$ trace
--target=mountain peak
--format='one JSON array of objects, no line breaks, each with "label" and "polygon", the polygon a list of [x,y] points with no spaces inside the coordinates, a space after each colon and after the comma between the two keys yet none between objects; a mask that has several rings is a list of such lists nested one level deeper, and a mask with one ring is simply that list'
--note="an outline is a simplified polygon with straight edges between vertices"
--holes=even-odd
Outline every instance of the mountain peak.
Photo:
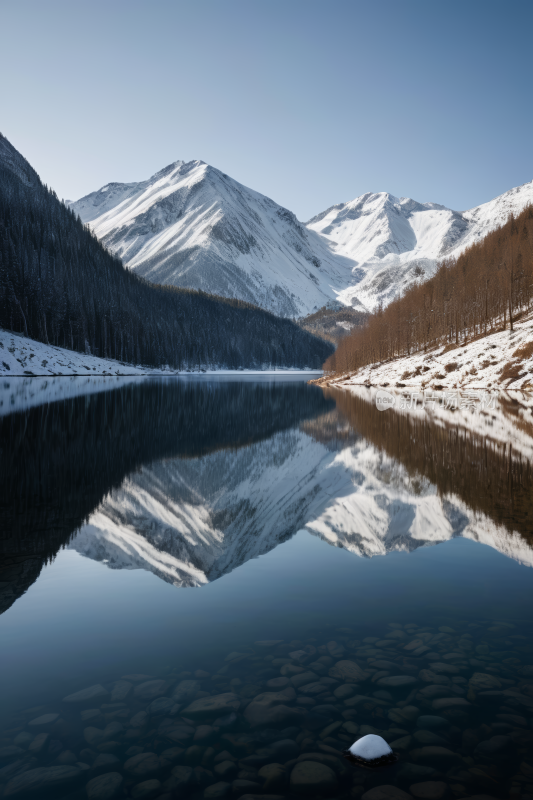
[{"label": "mountain peak", "polygon": [[252,302],[283,316],[299,317],[313,312],[332,301],[372,309],[380,303],[385,305],[414,283],[432,275],[440,258],[456,255],[506,219],[511,210],[517,212],[533,200],[533,181],[511,190],[487,204],[461,213],[434,202],[423,203],[408,197],[398,197],[386,191],[365,193],[349,201],[331,206],[304,225],[288,210],[201,160],[177,161],[166,166],[144,182],[126,184],[111,183],[70,205],[85,223],[89,223],[98,237],[131,268],[151,281],[203,290]]},{"label": "mountain peak", "polygon": [[325,241],[306,229],[291,211],[239,183],[218,169],[199,160],[169,164],[146,181],[135,184],[109,184],[101,190],[83,198],[71,206],[112,252],[121,257],[126,265],[148,279],[156,282],[198,289],[251,302],[283,316],[299,317],[323,306],[350,281],[351,262],[336,258]]}]

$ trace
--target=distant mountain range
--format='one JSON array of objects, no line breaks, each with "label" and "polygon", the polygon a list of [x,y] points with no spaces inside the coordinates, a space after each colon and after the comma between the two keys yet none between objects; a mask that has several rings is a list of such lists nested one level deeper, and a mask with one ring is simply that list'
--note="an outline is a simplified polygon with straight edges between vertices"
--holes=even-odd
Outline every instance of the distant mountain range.
[{"label": "distant mountain range", "polygon": [[207,291],[252,302],[283,316],[302,317],[328,305],[332,309],[346,304],[360,311],[375,309],[380,302],[385,305],[414,282],[431,276],[441,258],[455,256],[533,201],[533,181],[513,189],[489,202],[462,213],[434,203],[421,203],[408,198],[399,198],[387,193],[365,194],[352,201],[333,206],[304,224],[290,211],[201,161],[177,161],[141,183],[109,184],[69,205],[93,230],[97,237],[131,269],[151,281]]}]

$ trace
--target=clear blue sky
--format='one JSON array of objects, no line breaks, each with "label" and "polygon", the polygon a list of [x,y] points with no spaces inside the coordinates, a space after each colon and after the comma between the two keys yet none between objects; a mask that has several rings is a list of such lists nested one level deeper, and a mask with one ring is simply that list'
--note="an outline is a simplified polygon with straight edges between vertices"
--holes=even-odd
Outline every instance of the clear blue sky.
[{"label": "clear blue sky", "polygon": [[332,205],[371,191],[385,191],[466,210],[532,178],[533,104],[533,0],[346,0],[77,0],[0,0],[0,129],[62,198],[77,199],[111,181],[139,181],[175,160],[202,159],[294,211],[302,221]]}]

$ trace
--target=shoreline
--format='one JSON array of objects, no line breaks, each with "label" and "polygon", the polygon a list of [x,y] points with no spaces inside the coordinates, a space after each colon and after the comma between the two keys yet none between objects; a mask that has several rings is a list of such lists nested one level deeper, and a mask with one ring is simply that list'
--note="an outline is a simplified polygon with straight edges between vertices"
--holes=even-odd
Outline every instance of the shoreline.
[{"label": "shoreline", "polygon": [[511,389],[533,391],[533,311],[529,311],[516,322],[513,331],[499,330],[475,337],[461,344],[446,344],[408,356],[404,356],[391,361],[366,365],[353,372],[325,375],[311,382],[320,386],[363,386],[418,391],[506,390]]},{"label": "shoreline", "polygon": [[322,370],[287,367],[272,368],[263,370],[246,368],[231,369],[204,369],[176,370],[169,368],[157,368],[131,364],[75,351],[43,343],[0,328],[0,376],[7,378],[92,377],[159,377],[265,375],[292,375],[323,374]]}]

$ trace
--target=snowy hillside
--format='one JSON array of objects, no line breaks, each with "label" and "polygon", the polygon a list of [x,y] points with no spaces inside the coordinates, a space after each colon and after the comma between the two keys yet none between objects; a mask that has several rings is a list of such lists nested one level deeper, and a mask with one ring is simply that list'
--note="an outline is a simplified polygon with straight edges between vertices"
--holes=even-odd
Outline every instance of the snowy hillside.
[{"label": "snowy hillside", "polygon": [[268,198],[238,183],[218,170],[200,161],[185,163],[178,161],[139,184],[110,184],[70,205],[84,222],[90,224],[98,238],[133,270],[150,281],[198,289],[227,297],[236,297],[259,305],[282,316],[302,316],[324,305],[350,282],[352,264],[349,259],[333,254],[327,240],[300,223],[292,213]]},{"label": "snowy hillside", "polygon": [[416,280],[423,280],[433,274],[439,259],[458,255],[466,248],[506,221],[510,213],[518,213],[533,201],[533,181],[511,190],[489,202],[465,212],[457,212],[434,203],[420,203],[408,198],[398,198],[387,193],[365,194],[348,203],[336,205],[318,215],[307,223],[308,229],[326,237],[335,253],[352,260],[352,280],[337,298],[348,306],[358,301],[373,311],[380,301],[385,305]]},{"label": "snowy hillside", "polygon": [[158,374],[164,372],[161,370],[133,365],[111,359],[107,359],[43,343],[0,328],[0,375],[13,378],[27,376],[79,376],[96,375],[100,376]]},{"label": "snowy hillside", "polygon": [[334,376],[327,375],[317,380],[320,385],[345,386],[370,385],[388,387],[408,387],[416,390],[433,389],[445,390],[454,389],[466,390],[477,389],[508,389],[530,391],[533,387],[533,313],[529,312],[514,324],[514,331],[498,331],[457,346],[441,345],[426,353],[420,352],[381,363],[369,364],[351,373]]}]

